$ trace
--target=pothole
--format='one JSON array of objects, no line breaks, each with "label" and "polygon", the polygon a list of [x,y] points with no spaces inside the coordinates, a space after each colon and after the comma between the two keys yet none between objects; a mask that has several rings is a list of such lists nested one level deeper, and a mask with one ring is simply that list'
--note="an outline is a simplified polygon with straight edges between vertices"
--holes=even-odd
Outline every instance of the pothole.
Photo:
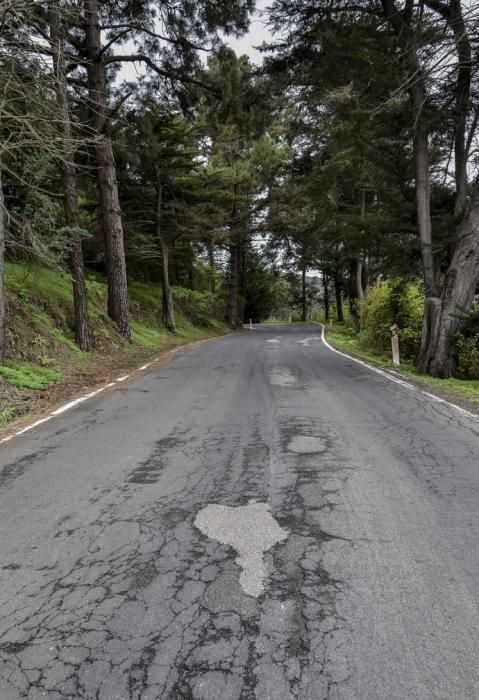
[{"label": "pothole", "polygon": [[313,454],[326,451],[327,447],[323,439],[311,436],[297,435],[291,439],[287,447],[288,451],[300,454]]},{"label": "pothole", "polygon": [[236,562],[242,569],[239,579],[240,586],[246,594],[256,598],[264,592],[266,575],[264,560],[264,554],[276,544],[288,538],[289,532],[281,527],[270,513],[268,504],[251,502],[244,506],[232,507],[210,503],[197,514],[194,524],[203,534],[222,543],[233,547],[238,554]]},{"label": "pothole", "polygon": [[272,384],[277,386],[284,387],[290,386],[295,384],[297,380],[295,376],[292,372],[287,369],[283,368],[273,368],[270,372],[270,380]]}]

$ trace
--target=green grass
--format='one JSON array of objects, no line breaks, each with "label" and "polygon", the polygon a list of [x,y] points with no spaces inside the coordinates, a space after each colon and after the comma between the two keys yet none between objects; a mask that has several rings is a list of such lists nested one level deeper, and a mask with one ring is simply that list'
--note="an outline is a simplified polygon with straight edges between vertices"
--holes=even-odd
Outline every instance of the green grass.
[{"label": "green grass", "polygon": [[9,383],[17,387],[38,390],[42,390],[55,383],[62,378],[62,373],[58,370],[51,367],[40,366],[36,366],[24,363],[14,366],[0,366],[0,375]]},{"label": "green grass", "polygon": [[[344,323],[334,322],[332,330],[327,332],[327,339],[334,347],[357,356],[381,367],[392,369],[398,369],[393,363],[391,357],[376,353],[366,348],[362,345],[358,336]],[[479,380],[471,380],[455,378],[447,379],[441,379],[420,373],[411,361],[401,361],[400,369],[401,373],[415,380],[426,387],[439,388],[445,391],[453,392],[479,405]]]},{"label": "green grass", "polygon": [[166,329],[155,328],[144,322],[132,320],[130,324],[133,343],[142,347],[156,347],[162,344],[165,340],[167,333]]},{"label": "green grass", "polygon": [[15,414],[14,410],[9,408],[0,411],[0,427],[3,427],[7,425],[14,416]]},{"label": "green grass", "polygon": [[128,282],[128,290],[130,299],[138,304],[143,308],[160,311],[161,306],[161,290],[159,282],[157,285],[144,283],[130,279]]},{"label": "green grass", "polygon": [[6,279],[9,296],[9,313],[7,358],[4,366],[0,366],[0,379],[17,388],[17,392],[24,401],[17,402],[14,409],[9,403],[8,394],[0,397],[0,429],[23,416],[31,408],[30,401],[35,397],[34,392],[41,392],[63,379],[67,385],[69,378],[79,376],[82,382],[94,381],[104,363],[107,367],[122,367],[135,366],[138,358],[193,341],[227,333],[229,329],[221,321],[222,301],[210,293],[174,288],[177,334],[169,334],[161,324],[161,286],[159,282],[147,283],[129,279],[129,300],[132,343],[124,342],[107,313],[107,285],[105,277],[96,271],[87,271],[88,304],[93,346],[92,353],[82,353],[76,345],[73,331],[74,317],[71,277],[68,272],[46,268],[30,263],[16,263],[6,262]]},{"label": "green grass", "polygon": [[8,287],[20,296],[24,295],[27,292],[36,294],[34,298],[38,299],[39,295],[51,296],[52,288],[55,292],[54,297],[62,297],[67,300],[70,299],[72,292],[72,283],[70,275],[68,273],[27,263],[17,263],[5,262],[5,273]]}]

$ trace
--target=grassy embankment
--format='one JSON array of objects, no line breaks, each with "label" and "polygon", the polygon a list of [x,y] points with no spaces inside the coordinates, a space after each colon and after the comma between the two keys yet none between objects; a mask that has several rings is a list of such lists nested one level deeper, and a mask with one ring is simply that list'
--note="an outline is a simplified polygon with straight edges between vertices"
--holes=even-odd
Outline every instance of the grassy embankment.
[{"label": "grassy embankment", "polygon": [[0,366],[0,428],[17,418],[42,408],[47,402],[58,400],[109,377],[110,373],[136,366],[142,358],[178,345],[226,333],[227,329],[221,321],[221,305],[207,292],[194,292],[180,288],[174,289],[177,318],[177,335],[170,334],[160,324],[161,295],[159,285],[130,280],[129,285],[132,343],[127,343],[120,337],[106,312],[106,283],[103,277],[93,273],[88,275],[89,308],[94,350],[89,353],[80,352],[74,341],[71,280],[68,274],[31,265],[6,263],[6,276],[8,295],[7,350],[4,366]]},{"label": "grassy embankment", "polygon": [[361,342],[360,338],[352,330],[347,323],[333,322],[333,329],[327,332],[327,339],[333,347],[365,360],[382,368],[398,370],[403,374],[424,388],[428,388],[454,401],[479,406],[479,380],[461,379],[457,378],[449,379],[438,379],[419,373],[412,363],[402,360],[399,368],[395,367],[390,356],[378,354],[367,349]]}]

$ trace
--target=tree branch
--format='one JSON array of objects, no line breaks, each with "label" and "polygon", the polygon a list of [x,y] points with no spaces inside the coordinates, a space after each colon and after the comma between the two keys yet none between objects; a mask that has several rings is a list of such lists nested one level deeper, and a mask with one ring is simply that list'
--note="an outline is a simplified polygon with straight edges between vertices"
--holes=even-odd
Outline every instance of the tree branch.
[{"label": "tree branch", "polygon": [[220,95],[219,90],[198,79],[189,76],[164,69],[158,66],[150,57],[145,54],[139,53],[140,54],[122,55],[110,55],[105,57],[104,60],[105,64],[109,64],[121,62],[143,62],[152,70],[159,75],[168,79],[190,84],[195,85],[209,91],[216,96]]},{"label": "tree branch", "polygon": [[120,24],[102,25],[100,29],[105,30],[126,29],[125,33],[132,31],[136,31],[144,33],[150,36],[173,44],[187,46],[195,50],[204,51],[208,52],[210,49],[200,46],[194,44],[184,37],[179,39],[166,36],[153,31],[141,25],[130,23],[126,23],[124,24]]}]

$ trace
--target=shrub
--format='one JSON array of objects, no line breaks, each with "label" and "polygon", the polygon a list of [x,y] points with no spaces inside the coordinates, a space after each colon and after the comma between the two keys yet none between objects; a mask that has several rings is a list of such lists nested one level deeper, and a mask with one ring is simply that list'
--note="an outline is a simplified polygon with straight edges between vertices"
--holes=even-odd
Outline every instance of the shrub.
[{"label": "shrub", "polygon": [[361,342],[367,347],[379,353],[390,352],[391,343],[390,325],[397,323],[399,327],[400,348],[402,356],[408,359],[413,359],[419,349],[424,302],[422,294],[417,284],[399,279],[384,281],[370,288],[367,298],[361,302],[359,307],[361,322]]},{"label": "shrub", "polygon": [[469,337],[459,334],[456,340],[456,346],[458,353],[458,374],[461,376],[473,379],[479,379],[479,334]]},{"label": "shrub", "polygon": [[382,282],[377,285],[370,288],[367,298],[359,303],[359,311],[361,322],[361,342],[367,347],[379,353],[387,352],[390,347],[390,327],[393,320],[392,316],[390,300],[390,287],[388,282]]},{"label": "shrub", "polygon": [[173,287],[172,290],[175,304],[183,315],[190,320],[193,324],[206,327],[210,325],[213,319],[218,316],[218,300],[212,292],[202,291],[202,292],[181,287]]}]

